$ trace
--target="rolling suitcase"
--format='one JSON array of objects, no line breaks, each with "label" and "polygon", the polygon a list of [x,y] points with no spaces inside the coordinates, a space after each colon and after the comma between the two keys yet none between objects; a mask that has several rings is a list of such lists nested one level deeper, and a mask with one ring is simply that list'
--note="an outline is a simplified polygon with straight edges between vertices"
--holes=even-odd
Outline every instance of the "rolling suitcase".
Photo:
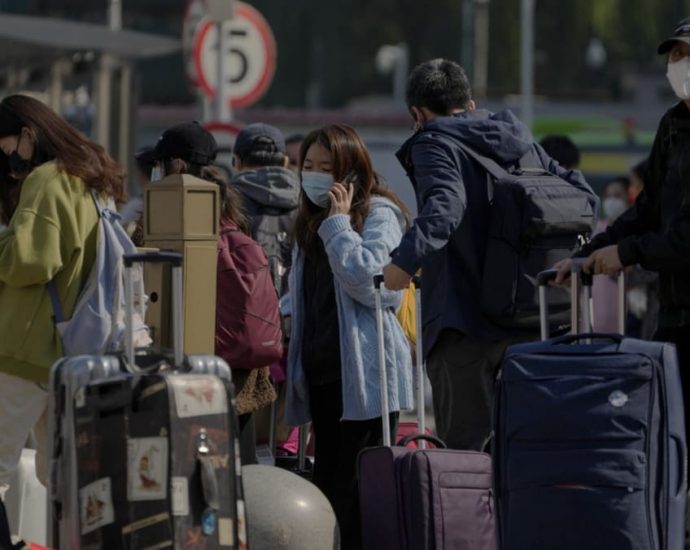
[{"label": "rolling suitcase", "polygon": [[[407,550],[495,550],[496,543],[491,474],[491,459],[488,454],[471,451],[446,450],[442,441],[425,433],[424,409],[423,358],[421,347],[421,319],[420,286],[416,280],[417,336],[416,382],[418,426],[419,434],[408,437],[392,448],[388,421],[383,420],[384,446],[362,450],[359,458],[358,473],[363,543],[364,550],[378,550],[384,548]],[[380,287],[383,277],[377,276],[374,280],[376,292],[379,362],[382,389],[387,387],[385,366]],[[382,419],[388,419],[387,391],[381,391]],[[436,445],[436,449],[426,449],[424,443],[427,439]],[[419,441],[420,449],[406,447],[411,441]]]},{"label": "rolling suitcase", "polygon": [[[246,549],[246,535],[237,432],[230,368],[222,359],[212,356],[184,356],[182,348],[182,264],[180,255],[168,253],[125,256],[126,334],[126,356],[83,356],[62,358],[52,369],[50,394],[52,455],[51,462],[51,506],[53,547],[60,549],[141,549],[145,548],[208,549]],[[174,354],[135,353],[132,335],[133,300],[131,266],[140,262],[164,262],[172,264]]]},{"label": "rolling suitcase", "polygon": [[[494,462],[500,544],[503,550],[549,549],[574,550],[681,550],[684,542],[686,484],[686,446],[681,383],[674,345],[636,340],[619,335],[572,334],[548,340],[546,286],[556,273],[550,271],[538,274],[543,342],[512,346],[507,351],[497,385]],[[585,286],[585,326],[591,327],[591,276],[583,276],[576,265],[571,277],[572,327],[578,327],[579,281]],[[620,299],[619,327],[623,333],[625,300]],[[624,297],[623,274],[619,279],[619,296]]]}]

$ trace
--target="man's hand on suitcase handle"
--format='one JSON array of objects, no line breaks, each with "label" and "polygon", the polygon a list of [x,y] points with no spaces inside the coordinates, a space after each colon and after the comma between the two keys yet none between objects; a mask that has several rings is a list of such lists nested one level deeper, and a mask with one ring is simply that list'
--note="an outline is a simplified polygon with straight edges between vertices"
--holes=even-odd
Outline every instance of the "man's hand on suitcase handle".
[{"label": "man's hand on suitcase handle", "polygon": [[600,274],[613,275],[621,271],[623,267],[619,254],[617,245],[610,245],[595,251],[585,260],[582,267],[585,272],[596,275]]},{"label": "man's hand on suitcase handle", "polygon": [[[555,287],[564,287],[570,285],[570,278],[574,268],[580,275],[582,284],[586,286],[592,286],[593,281],[592,277],[601,273],[612,274],[620,271],[622,266],[609,272],[603,270],[601,266],[597,263],[601,258],[597,253],[607,250],[603,248],[591,254],[587,259],[577,258],[567,258],[556,263],[552,269],[543,272],[539,274],[539,284],[548,284]],[[615,264],[607,260],[606,266],[612,269]],[[618,250],[616,246],[607,248],[616,248],[616,259],[618,256]],[[579,262],[579,269],[575,263],[574,262]]]},{"label": "man's hand on suitcase handle", "polygon": [[559,287],[568,285],[572,271],[573,261],[571,258],[567,258],[556,263],[553,268],[556,272],[555,278],[549,283],[551,287],[552,286]]},{"label": "man's hand on suitcase handle", "polygon": [[389,290],[397,291],[398,290],[402,290],[408,287],[412,276],[397,266],[391,263],[387,265],[383,268],[383,279],[385,283],[385,287]]}]

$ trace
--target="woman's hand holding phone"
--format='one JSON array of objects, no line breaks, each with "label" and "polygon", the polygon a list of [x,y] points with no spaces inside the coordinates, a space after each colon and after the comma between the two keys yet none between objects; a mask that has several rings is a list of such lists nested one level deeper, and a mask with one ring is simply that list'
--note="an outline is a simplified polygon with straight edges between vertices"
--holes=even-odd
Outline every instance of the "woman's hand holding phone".
[{"label": "woman's hand holding phone", "polygon": [[329,216],[340,214],[349,214],[351,207],[354,194],[355,186],[352,178],[349,175],[344,178],[344,182],[336,182],[329,193],[330,203],[330,207]]}]

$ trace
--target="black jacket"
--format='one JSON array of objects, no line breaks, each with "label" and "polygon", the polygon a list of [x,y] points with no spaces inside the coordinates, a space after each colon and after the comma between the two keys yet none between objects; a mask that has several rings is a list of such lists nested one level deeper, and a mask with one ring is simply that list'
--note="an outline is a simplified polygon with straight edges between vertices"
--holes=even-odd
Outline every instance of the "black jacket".
[{"label": "black jacket", "polygon": [[404,144],[398,153],[398,157],[408,174],[416,192],[419,213],[411,229],[404,235],[400,245],[393,255],[393,263],[411,275],[421,266],[423,270],[423,335],[425,355],[429,353],[442,329],[451,328],[477,338],[496,340],[514,335],[490,323],[481,310],[480,300],[484,250],[486,246],[489,209],[486,172],[459,148],[456,141],[461,141],[505,167],[512,167],[532,149],[545,169],[562,177],[574,185],[593,194],[580,172],[565,170],[547,155],[534,140],[529,130],[509,110],[493,114],[484,110],[473,110],[453,116],[435,118]]},{"label": "black jacket", "polygon": [[648,172],[645,177],[645,188],[633,206],[616,220],[605,232],[597,236],[582,250],[581,255],[587,255],[595,250],[617,243],[621,262],[626,266],[640,264],[644,269],[659,272],[659,289],[661,312],[671,312],[690,308],[690,111],[682,101],[666,113],[660,122],[649,160]]}]

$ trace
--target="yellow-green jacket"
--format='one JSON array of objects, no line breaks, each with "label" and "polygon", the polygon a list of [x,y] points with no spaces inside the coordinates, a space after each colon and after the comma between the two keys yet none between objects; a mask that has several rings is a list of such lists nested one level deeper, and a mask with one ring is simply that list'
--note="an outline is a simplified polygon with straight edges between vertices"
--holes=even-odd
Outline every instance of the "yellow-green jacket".
[{"label": "yellow-green jacket", "polygon": [[54,277],[66,318],[71,316],[79,293],[88,277],[96,255],[98,220],[98,214],[92,198],[82,180],[59,170],[52,161],[34,169],[23,182],[18,206],[8,228],[0,232],[0,372],[43,383],[48,382],[50,366],[63,354],[53,320],[53,311],[46,285]]}]

